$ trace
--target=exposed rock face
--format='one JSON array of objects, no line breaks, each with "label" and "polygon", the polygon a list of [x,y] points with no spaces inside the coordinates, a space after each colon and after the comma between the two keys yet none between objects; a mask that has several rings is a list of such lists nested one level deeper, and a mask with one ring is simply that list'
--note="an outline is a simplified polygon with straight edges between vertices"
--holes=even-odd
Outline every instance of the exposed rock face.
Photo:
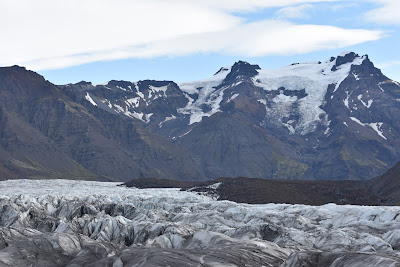
[{"label": "exposed rock face", "polygon": [[258,205],[239,204],[228,201],[216,201],[209,197],[172,189],[136,189],[117,187],[117,183],[108,183],[62,180],[13,180],[1,182],[0,211],[0,265],[9,266],[135,266],[139,264],[143,266],[217,266],[351,266],[398,266],[400,262],[399,252],[400,246],[400,207],[391,207],[338,206],[333,204],[318,206],[278,204]]}]

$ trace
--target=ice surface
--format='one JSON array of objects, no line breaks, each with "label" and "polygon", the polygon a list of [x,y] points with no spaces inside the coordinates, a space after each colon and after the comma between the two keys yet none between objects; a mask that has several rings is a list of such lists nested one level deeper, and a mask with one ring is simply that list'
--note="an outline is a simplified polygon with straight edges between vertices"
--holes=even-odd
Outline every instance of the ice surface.
[{"label": "ice surface", "polygon": [[[182,266],[191,260],[198,264],[203,260],[212,267],[212,262],[233,266],[278,266],[282,264],[289,266],[309,258],[316,253],[321,256],[327,253],[335,260],[340,259],[345,253],[357,255],[359,261],[345,266],[368,266],[369,260],[376,259],[385,262],[390,260],[399,264],[400,224],[400,207],[371,207],[329,204],[322,206],[315,206],[280,204],[251,205],[225,201],[216,201],[210,197],[176,189],[141,189],[118,187],[116,183],[107,183],[84,181],[56,180],[11,180],[0,182],[0,264],[8,262],[19,265],[29,265],[29,253],[36,255],[39,250],[47,255],[48,260],[57,256],[61,262],[80,261],[90,261],[82,255],[93,255],[87,249],[88,244],[100,251],[105,251],[100,258],[111,262],[109,266],[120,260],[124,263],[140,259],[151,265],[156,258],[171,261],[170,266]],[[21,248],[25,249],[27,255],[18,254]],[[213,184],[211,188],[217,188],[220,184]],[[39,245],[48,242],[53,245]],[[59,255],[67,255],[66,260]],[[10,235],[11,230],[16,234]]]},{"label": "ice surface", "polygon": [[[190,115],[190,120],[189,125],[196,123],[201,121],[204,116],[209,117],[218,112],[219,112],[220,104],[223,98],[224,90],[227,88],[220,88],[218,91],[214,88],[220,85],[229,73],[231,69],[231,67],[225,68],[212,77],[208,79],[187,83],[180,83],[179,86],[181,90],[190,95],[197,94],[198,98],[195,101],[187,95],[189,102],[186,107],[177,110],[179,113],[186,114]],[[203,105],[210,107],[210,111],[204,112],[202,108]]]},{"label": "ice surface", "polygon": [[[352,65],[360,65],[366,57],[362,57],[358,57],[352,62],[341,65],[334,71],[330,70],[336,64],[336,60],[330,62],[329,60],[323,63],[317,62],[312,62],[293,64],[279,69],[263,70],[259,70],[259,74],[252,78],[255,84],[267,91],[276,90],[283,87],[287,90],[300,90],[305,89],[307,96],[299,100],[299,109],[301,117],[299,122],[294,129],[301,134],[306,134],[313,131],[324,116],[320,116],[326,113],[320,108],[322,107],[329,84],[335,84],[334,92],[338,89],[343,80],[348,77]],[[274,109],[282,110],[282,104],[291,102],[293,98],[280,98],[279,104],[268,109],[271,114],[280,114],[281,117],[288,117],[291,109],[286,109],[286,112],[275,112]]]}]

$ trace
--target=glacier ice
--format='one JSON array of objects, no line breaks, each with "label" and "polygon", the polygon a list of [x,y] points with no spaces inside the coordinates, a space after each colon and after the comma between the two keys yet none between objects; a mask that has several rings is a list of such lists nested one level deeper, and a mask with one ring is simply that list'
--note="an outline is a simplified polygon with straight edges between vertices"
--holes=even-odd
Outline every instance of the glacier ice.
[{"label": "glacier ice", "polygon": [[115,183],[61,180],[10,180],[0,182],[0,266],[79,266],[90,263],[96,266],[214,266],[299,266],[308,263],[312,266],[369,266],[373,263],[382,266],[398,266],[400,262],[400,207],[372,207],[328,204],[321,206],[278,204],[252,205],[225,201],[217,201],[210,197],[176,189],[139,189],[122,187]]}]

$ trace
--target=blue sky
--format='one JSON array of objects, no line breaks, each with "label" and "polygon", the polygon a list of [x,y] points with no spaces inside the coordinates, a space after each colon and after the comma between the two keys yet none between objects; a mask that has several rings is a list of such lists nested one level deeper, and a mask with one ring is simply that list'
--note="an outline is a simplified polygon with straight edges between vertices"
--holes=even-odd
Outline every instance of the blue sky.
[{"label": "blue sky", "polygon": [[312,0],[308,1],[298,0],[146,0],[52,0],[14,0],[0,2],[0,23],[7,26],[0,29],[2,40],[0,44],[0,66],[6,66],[18,64],[38,72],[57,85],[84,80],[99,84],[112,79],[135,81],[144,79],[173,80],[179,82],[201,79],[213,75],[220,67],[232,65],[235,61],[242,60],[257,64],[262,68],[277,68],[296,62],[315,60],[324,60],[337,55],[342,51],[353,51],[361,55],[368,54],[371,60],[390,78],[400,81],[400,54],[397,50],[400,46],[399,21],[400,1],[396,0]]}]

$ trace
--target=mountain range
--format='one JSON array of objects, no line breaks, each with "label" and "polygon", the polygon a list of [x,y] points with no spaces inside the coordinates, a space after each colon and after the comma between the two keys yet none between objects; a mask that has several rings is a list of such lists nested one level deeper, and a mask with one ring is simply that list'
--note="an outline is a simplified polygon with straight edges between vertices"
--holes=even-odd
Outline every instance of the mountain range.
[{"label": "mountain range", "polygon": [[372,63],[367,55],[360,56],[352,52],[344,52],[325,61],[295,63],[279,69],[263,70],[257,65],[239,61],[228,67],[223,67],[210,78],[198,81],[182,83],[147,80],[135,82],[113,80],[99,86],[85,81],[74,84],[54,85],[38,74],[17,66],[0,68],[0,173],[2,179],[17,178],[64,178],[125,181],[142,177],[168,178],[198,181],[224,177],[253,177],[257,178],[330,180],[367,179],[380,175],[400,160],[400,118],[394,114],[400,114],[400,84],[388,78]]}]

